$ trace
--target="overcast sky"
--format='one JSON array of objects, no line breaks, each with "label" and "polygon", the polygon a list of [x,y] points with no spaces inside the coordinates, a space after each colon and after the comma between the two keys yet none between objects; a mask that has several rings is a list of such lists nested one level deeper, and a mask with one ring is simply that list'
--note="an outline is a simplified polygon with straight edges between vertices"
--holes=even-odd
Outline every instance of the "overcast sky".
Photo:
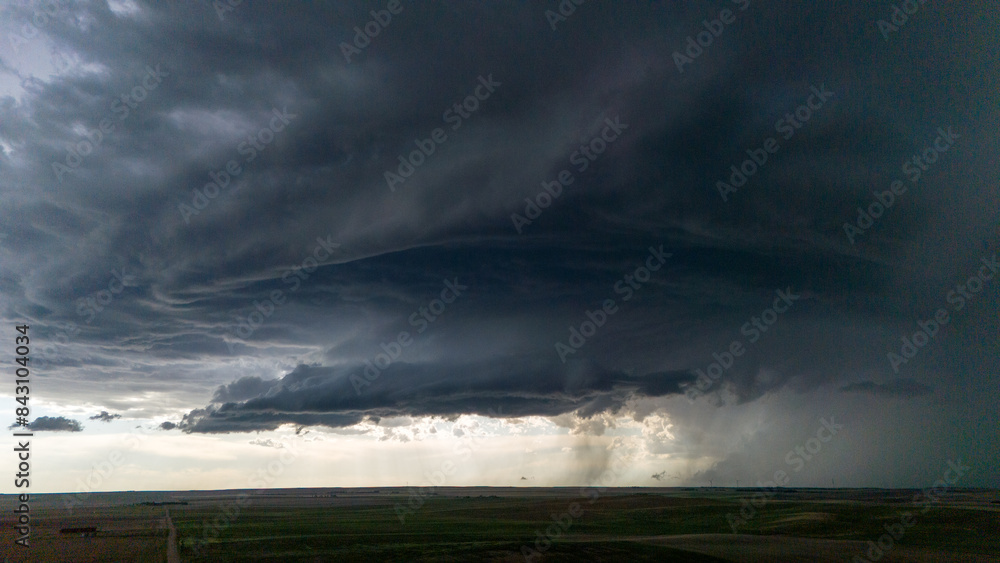
[{"label": "overcast sky", "polygon": [[[410,2],[272,2],[0,1],[0,316],[9,343],[18,324],[30,324],[34,492],[145,489],[243,488],[286,447],[300,453],[265,482],[268,487],[413,485],[451,459],[458,468],[447,485],[587,485],[616,458],[628,459],[617,485],[746,485],[788,470],[791,486],[927,486],[957,460],[972,467],[958,486],[1000,486],[998,227],[998,17],[996,9],[927,2],[907,16],[888,2],[812,3],[796,8],[750,0],[703,2]],[[13,419],[14,386],[1,390]]]}]

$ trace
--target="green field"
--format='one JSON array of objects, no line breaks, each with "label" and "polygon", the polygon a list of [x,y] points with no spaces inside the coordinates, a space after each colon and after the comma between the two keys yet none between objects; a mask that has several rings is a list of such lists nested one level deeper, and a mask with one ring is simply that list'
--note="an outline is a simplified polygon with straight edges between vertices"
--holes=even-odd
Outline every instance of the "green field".
[{"label": "green field", "polygon": [[[221,515],[233,511],[237,492],[171,509],[179,534],[181,559],[190,561],[525,561],[521,546],[541,548],[533,561],[848,561],[886,533],[882,525],[898,523],[903,512],[912,512],[914,522],[880,560],[884,561],[948,561],[948,555],[965,556],[961,561],[995,560],[1000,553],[997,537],[1000,512],[996,493],[954,491],[923,514],[911,501],[914,491],[803,490],[783,492],[770,499],[733,533],[726,515],[739,515],[742,499],[753,500],[754,489],[681,489],[644,492],[640,489],[607,490],[597,498],[581,495],[579,489],[455,489],[440,489],[400,523],[395,506],[408,504],[406,490],[303,490],[273,491],[251,497],[236,517],[227,522]],[[578,503],[577,517],[563,516],[561,528],[550,516],[569,515],[571,503]],[[547,533],[556,539],[536,544],[537,535]],[[798,550],[813,554],[799,558]]]},{"label": "green field", "polygon": [[[403,488],[309,489],[94,493],[70,513],[64,507],[66,495],[33,495],[31,555],[12,549],[12,512],[1,521],[11,539],[0,546],[0,556],[15,561],[98,563],[107,561],[148,563],[167,561],[170,521],[176,529],[180,562],[525,562],[542,562],[609,561],[801,563],[862,561],[872,542],[891,542],[879,562],[1000,562],[1000,491],[957,489],[946,491],[922,513],[914,498],[920,491],[857,489],[782,489],[762,503],[757,489],[695,488],[628,488],[583,492],[578,488],[468,488],[421,489],[422,503]],[[97,527],[96,537],[60,533],[61,527]],[[402,523],[397,511],[413,502]],[[911,526],[902,527],[901,518],[909,512]],[[747,519],[731,528],[742,509]],[[886,527],[902,535],[893,539]]]}]

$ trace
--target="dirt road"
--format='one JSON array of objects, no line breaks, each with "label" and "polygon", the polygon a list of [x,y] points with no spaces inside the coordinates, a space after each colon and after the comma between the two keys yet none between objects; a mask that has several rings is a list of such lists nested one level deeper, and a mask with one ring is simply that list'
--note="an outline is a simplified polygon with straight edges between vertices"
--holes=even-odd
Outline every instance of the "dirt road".
[{"label": "dirt road", "polygon": [[169,530],[168,540],[167,563],[181,563],[177,546],[177,532],[175,527],[173,524],[169,513],[169,509],[166,509],[166,524]]}]

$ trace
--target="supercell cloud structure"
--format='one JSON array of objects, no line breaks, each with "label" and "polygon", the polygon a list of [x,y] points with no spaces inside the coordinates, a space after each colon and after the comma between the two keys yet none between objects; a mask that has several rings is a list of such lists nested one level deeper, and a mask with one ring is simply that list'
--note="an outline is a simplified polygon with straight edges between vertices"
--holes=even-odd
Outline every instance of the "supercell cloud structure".
[{"label": "supercell cloud structure", "polygon": [[[2,57],[0,83],[0,316],[31,325],[40,363],[35,380],[53,404],[88,405],[92,420],[171,418],[175,436],[268,431],[282,426],[340,428],[391,417],[549,417],[578,432],[600,434],[608,417],[670,416],[676,441],[660,454],[718,461],[714,476],[738,465],[769,470],[824,415],[837,414],[851,437],[850,451],[834,463],[867,484],[889,471],[901,480],[930,469],[919,459],[955,457],[983,462],[969,482],[997,484],[998,418],[1000,277],[986,279],[999,248],[997,12],[983,5],[953,19],[947,6],[927,3],[899,30],[884,36],[875,23],[892,12],[879,3],[782,7],[752,1],[700,54],[679,67],[676,57],[727,2],[585,3],[553,29],[542,7],[444,1],[403,3],[402,11],[347,62],[343,48],[370,19],[371,3],[243,3],[219,17],[211,4],[66,2],[35,39]],[[27,2],[0,7],[0,34],[11,36],[32,16]],[[921,327],[942,308],[950,314],[935,332]],[[692,392],[714,362],[710,384]],[[920,330],[928,342],[904,349]],[[856,458],[885,459],[860,469]]]}]

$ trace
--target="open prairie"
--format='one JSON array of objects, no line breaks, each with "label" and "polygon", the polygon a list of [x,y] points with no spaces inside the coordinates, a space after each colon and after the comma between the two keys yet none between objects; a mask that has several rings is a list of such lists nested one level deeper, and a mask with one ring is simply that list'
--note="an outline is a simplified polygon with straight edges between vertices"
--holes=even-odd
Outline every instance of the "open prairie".
[{"label": "open prairie", "polygon": [[[0,549],[5,562],[60,562],[91,563],[116,561],[155,562],[165,561],[167,549],[167,531],[164,525],[164,508],[134,505],[129,493],[101,493],[93,495],[94,501],[76,509],[71,513],[65,509],[59,499],[65,495],[32,495],[30,548],[26,549],[14,545],[14,519],[11,511],[5,511],[2,522],[6,537]],[[86,536],[80,533],[60,533],[62,529],[97,527],[96,534]],[[16,495],[4,495],[4,506],[13,506]]]},{"label": "open prairie", "polygon": [[[761,488],[454,488],[424,489],[390,488],[237,490],[148,493],[107,493],[94,496],[70,516],[59,500],[63,495],[41,495],[34,508],[31,556],[34,561],[167,561],[167,509],[176,527],[179,559],[187,562],[454,561],[633,561],[784,562],[867,561],[986,562],[1000,559],[1000,492],[962,488],[944,493],[931,503],[917,504],[922,491],[867,489],[777,489],[768,497]],[[96,537],[60,534],[61,527],[98,527]],[[3,554],[13,561],[29,561],[16,553],[5,542]]]}]

